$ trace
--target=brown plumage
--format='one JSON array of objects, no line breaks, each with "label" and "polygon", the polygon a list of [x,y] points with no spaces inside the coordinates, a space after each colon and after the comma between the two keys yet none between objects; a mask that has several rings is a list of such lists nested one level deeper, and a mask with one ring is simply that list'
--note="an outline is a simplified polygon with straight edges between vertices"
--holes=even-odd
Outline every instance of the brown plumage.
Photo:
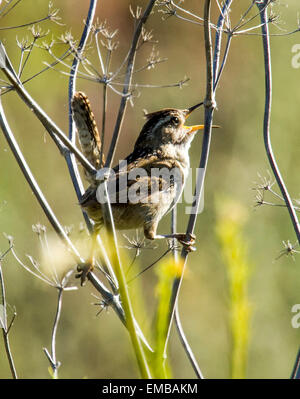
[{"label": "brown plumage", "polygon": [[[164,109],[146,115],[147,120],[142,129],[137,139],[132,153],[125,158],[125,168],[122,163],[113,168],[113,172],[108,181],[108,188],[114,222],[116,229],[124,229],[143,228],[145,237],[150,239],[176,237],[189,250],[193,250],[194,237],[179,233],[172,235],[157,235],[157,229],[159,221],[172,207],[178,200],[183,189],[189,169],[189,148],[197,130],[203,129],[203,125],[199,125],[187,127],[184,124],[189,114],[201,104],[187,109],[176,109],[172,108]],[[104,164],[98,159],[101,151],[99,136],[87,98],[83,93],[76,93],[72,102],[73,117],[79,134],[79,138],[84,154],[98,170]],[[98,173],[98,185],[89,176],[90,185],[79,203],[95,223],[95,232],[97,233],[103,224],[103,217],[101,203],[102,198],[101,169]],[[91,266],[81,278],[84,279]],[[152,173],[157,170],[164,173]],[[137,192],[137,196],[130,195]]]},{"label": "brown plumage", "polygon": [[[96,169],[100,169],[104,164],[104,158],[102,154],[102,161],[100,161],[101,151],[101,142],[94,115],[91,109],[90,103],[87,97],[84,93],[80,92],[76,92],[72,99],[71,107],[74,121],[77,128],[79,141],[82,149],[83,153],[87,159]],[[85,176],[90,183],[95,183],[94,178],[84,169]]]}]

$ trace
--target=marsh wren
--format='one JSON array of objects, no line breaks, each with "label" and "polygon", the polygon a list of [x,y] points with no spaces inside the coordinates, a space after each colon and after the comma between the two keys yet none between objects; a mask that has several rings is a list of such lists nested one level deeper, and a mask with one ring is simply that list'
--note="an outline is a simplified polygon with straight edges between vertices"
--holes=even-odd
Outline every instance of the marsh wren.
[{"label": "marsh wren", "polygon": [[[182,233],[163,235],[157,235],[158,224],[161,219],[177,202],[183,189],[189,170],[189,149],[196,132],[203,129],[204,125],[185,126],[185,122],[189,115],[203,103],[201,103],[186,109],[168,108],[144,115],[147,119],[135,143],[132,153],[114,168],[108,180],[108,189],[115,228],[121,230],[143,228],[145,237],[149,239],[174,238],[183,244],[188,251],[194,250],[195,236]],[[72,111],[83,153],[100,173],[104,163],[104,159],[100,160],[101,148],[100,137],[88,99],[82,92],[77,92],[72,99]],[[101,203],[101,193],[99,189],[100,182],[86,172],[84,173],[91,184],[83,195],[80,201],[81,206],[95,223],[95,235],[98,233],[104,222]],[[91,265],[82,272],[81,278],[83,282],[87,274],[93,267],[93,259]]]}]

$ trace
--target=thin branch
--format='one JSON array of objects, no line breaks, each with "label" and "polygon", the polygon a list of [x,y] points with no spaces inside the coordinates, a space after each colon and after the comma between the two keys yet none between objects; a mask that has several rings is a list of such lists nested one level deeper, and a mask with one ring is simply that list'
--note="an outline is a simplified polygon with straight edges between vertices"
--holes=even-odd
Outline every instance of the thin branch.
[{"label": "thin branch", "polygon": [[68,289],[66,286],[73,272],[71,269],[64,277],[57,288],[58,290],[57,306],[53,325],[51,339],[51,356],[47,349],[48,348],[43,348],[44,352],[50,363],[53,373],[53,378],[56,379],[58,378],[58,368],[60,367],[60,363],[57,359],[56,354],[56,337],[58,326],[60,319],[62,306],[63,292]]},{"label": "thin branch", "polygon": [[44,348],[44,351],[50,363],[53,373],[53,378],[56,379],[58,378],[58,369],[61,363],[57,361],[56,354],[56,336],[58,325],[60,318],[62,305],[63,291],[64,291],[63,287],[59,287],[58,290],[58,295],[56,312],[52,331],[51,348],[51,356],[46,348]]},{"label": "thin branch", "polygon": [[24,24],[14,26],[4,27],[0,27],[0,31],[7,30],[11,30],[19,28],[23,28],[29,26],[34,25],[47,20],[51,20],[51,15],[47,15],[47,16],[34,21],[29,22]]},{"label": "thin branch", "polygon": [[142,270],[137,274],[133,277],[127,281],[127,284],[129,284],[141,275],[151,268],[167,255],[169,253],[172,251],[173,247],[170,247],[161,255],[153,262]]},{"label": "thin branch", "polygon": [[224,13],[227,15],[229,11],[231,4],[233,0],[226,0],[226,1],[223,7],[222,12],[219,17],[218,24],[218,29],[216,33],[215,44],[213,64],[213,73],[214,91],[215,91],[227,60],[228,53],[232,38],[232,34],[228,34],[227,41],[223,57],[222,64],[219,70],[219,64],[221,48],[222,38],[222,31],[225,19]]},{"label": "thin branch", "polygon": [[55,215],[43,194],[36,181],[20,149],[10,128],[5,116],[1,100],[0,101],[0,124],[1,128],[14,156],[24,175],[30,187],[35,195],[45,214],[55,231],[72,250],[76,257],[78,262],[80,260],[80,256],[62,227],[58,221]]},{"label": "thin branch", "polygon": [[[264,0],[266,2],[256,3],[260,13],[260,17],[262,25],[262,36],[265,71],[265,105],[263,129],[264,141],[267,155],[273,172],[289,212],[290,217],[297,237],[298,242],[300,245],[300,228],[298,218],[291,199],[275,159],[272,147],[270,135],[270,117],[271,111],[272,89],[271,61],[269,36],[268,15],[267,7],[268,3],[268,0]],[[300,372],[299,362],[300,354],[299,350],[292,375],[292,378],[299,378]]]},{"label": "thin branch", "polygon": [[[178,301],[176,303],[174,318],[176,329],[180,339],[180,341],[189,360],[196,375],[199,380],[204,378],[191,347],[188,341],[184,332],[180,317]],[[177,208],[176,206],[172,209],[171,218],[171,233],[174,234],[177,232]],[[177,263],[178,261],[178,254],[175,247],[176,243],[174,238],[173,241],[173,254],[174,262]]]},{"label": "thin branch", "polygon": [[146,8],[144,13],[140,19],[137,26],[133,36],[131,47],[129,53],[125,79],[124,82],[123,95],[121,99],[120,105],[116,122],[107,158],[105,165],[105,167],[111,168],[118,141],[119,136],[122,125],[129,96],[128,96],[131,84],[132,76],[135,60],[136,50],[143,26],[146,22],[154,6],[156,0],[150,0]]},{"label": "thin branch", "polygon": [[[248,24],[261,14],[262,11],[266,10],[266,9],[268,6],[273,0],[264,0],[259,4],[257,4],[258,8],[259,8],[259,12],[253,15],[247,20],[245,21],[241,24],[236,26],[233,30],[235,31]],[[253,5],[258,2],[256,0],[252,2],[255,3],[250,5],[252,9],[252,5]]]},{"label": "thin branch", "polygon": [[[15,316],[15,314],[9,326],[7,326],[7,310],[6,295],[3,275],[2,268],[2,261],[5,255],[8,251],[6,251],[6,253],[0,256],[0,284],[2,301],[2,311],[0,316],[2,320],[1,324],[3,337],[5,349],[11,373],[13,378],[16,379],[18,378],[14,363],[13,357],[11,352],[9,338],[9,332],[14,320]],[[9,251],[11,248],[10,246]]]},{"label": "thin branch", "polygon": [[[24,85],[36,77],[40,75],[48,70],[52,68],[54,69],[53,67],[61,62],[70,54],[71,50],[70,48],[58,58],[52,63],[47,65],[46,67],[42,69],[38,72],[26,79],[22,81],[22,85]],[[1,95],[3,95],[15,89],[13,87],[12,85],[5,90],[4,89],[1,93]],[[1,81],[5,82],[5,81],[1,79]],[[16,76],[19,76],[19,72],[18,75]]]},{"label": "thin branch", "polygon": [[[201,198],[204,186],[204,181],[208,160],[211,139],[212,117],[215,106],[214,91],[215,89],[213,79],[213,65],[212,48],[211,35],[210,10],[211,0],[206,0],[204,4],[204,34],[206,55],[207,77],[207,84],[205,104],[205,123],[203,139],[202,150],[200,159],[199,168],[203,173],[198,173],[196,184],[193,205],[193,212],[190,216],[188,223],[186,234],[188,236],[193,233],[195,225]],[[169,307],[169,321],[168,332],[165,347],[165,353],[167,347],[170,335],[171,327],[174,316],[177,301],[187,261],[188,252],[184,247],[181,253],[182,263],[183,261],[181,276],[174,279],[172,290],[172,294]],[[220,26],[225,13],[223,13],[218,23]]]},{"label": "thin branch", "polygon": [[299,349],[296,359],[293,369],[291,377],[291,379],[300,379],[300,349]]},{"label": "thin branch", "polygon": [[105,133],[106,123],[107,103],[107,86],[105,83],[103,86],[103,101],[102,116],[102,120],[101,139],[101,145],[100,160],[100,164],[103,165],[104,165],[104,147]]},{"label": "thin branch", "polygon": [[[75,92],[76,80],[80,61],[80,57],[75,56],[70,71],[70,75],[68,92],[69,112],[69,140],[75,145],[76,136],[75,134],[76,130],[75,128],[75,124],[72,117],[71,102]],[[74,154],[68,153],[66,159],[71,179],[78,199],[80,199],[84,192],[84,188],[81,180]],[[91,0],[84,28],[76,53],[80,55],[84,50],[92,25],[96,9],[97,4],[97,0]],[[90,232],[91,232],[92,228],[91,222],[85,212],[83,211],[84,218]]]},{"label": "thin branch", "polygon": [[265,72],[265,106],[263,128],[264,142],[267,155],[269,162],[283,197],[289,212],[290,217],[299,243],[300,243],[300,226],[294,206],[282,177],[273,152],[270,134],[270,118],[271,112],[272,90],[271,58],[270,49],[268,17],[268,13],[267,6],[270,2],[267,0],[264,2],[256,4],[260,12],[260,16],[262,25],[262,37]]},{"label": "thin branch", "polygon": [[18,72],[18,76],[21,80],[22,73],[23,73],[26,66],[34,48],[35,44],[35,42],[38,40],[36,39],[38,38],[34,37],[32,42],[28,50],[27,55],[23,63],[23,65],[20,64],[19,70]]},{"label": "thin branch", "polygon": [[[7,10],[6,10],[13,1],[14,0],[9,0],[6,5],[5,5],[1,8],[0,13],[1,18],[5,17],[16,5],[22,1],[23,0],[17,0],[15,4],[14,4]],[[5,9],[6,11],[4,14]]]},{"label": "thin branch", "polygon": [[[29,108],[32,110],[48,132],[53,139],[53,135],[54,136],[58,137],[65,146],[75,155],[77,159],[82,165],[86,169],[92,174],[96,173],[95,169],[86,159],[83,155],[73,144],[48,116],[41,108],[32,98],[22,85],[20,81],[17,80],[11,71],[6,68],[3,68],[4,73],[13,85],[16,91]],[[61,145],[59,147],[60,151],[65,151]],[[54,141],[58,144],[57,140]]]},{"label": "thin branch", "polygon": [[189,360],[196,375],[198,379],[204,379],[204,377],[199,366],[199,365],[191,348],[184,332],[180,317],[180,315],[178,305],[178,301],[176,304],[174,318],[176,328],[182,345]]},{"label": "thin branch", "polygon": [[[233,31],[239,29],[240,25],[240,24],[244,23],[244,21],[246,17],[249,13],[255,4],[256,2],[256,0],[252,0],[252,2],[246,10],[242,15],[240,18],[240,19],[234,28],[232,29]],[[248,21],[247,22],[248,24]]]}]

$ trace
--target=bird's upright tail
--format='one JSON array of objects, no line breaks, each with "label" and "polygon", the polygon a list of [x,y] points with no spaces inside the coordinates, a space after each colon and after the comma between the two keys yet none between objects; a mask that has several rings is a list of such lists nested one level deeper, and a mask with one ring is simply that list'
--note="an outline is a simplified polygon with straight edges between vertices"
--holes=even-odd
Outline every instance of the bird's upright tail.
[{"label": "bird's upright tail", "polygon": [[[102,145],[99,133],[97,127],[94,115],[91,109],[90,103],[86,95],[82,92],[76,92],[72,99],[71,105],[73,117],[77,129],[79,141],[84,155],[93,166],[97,169],[99,169],[104,166],[104,156],[102,153],[102,161],[101,158],[101,147]],[[85,176],[90,183],[95,183],[95,178],[91,175],[84,169]]]}]

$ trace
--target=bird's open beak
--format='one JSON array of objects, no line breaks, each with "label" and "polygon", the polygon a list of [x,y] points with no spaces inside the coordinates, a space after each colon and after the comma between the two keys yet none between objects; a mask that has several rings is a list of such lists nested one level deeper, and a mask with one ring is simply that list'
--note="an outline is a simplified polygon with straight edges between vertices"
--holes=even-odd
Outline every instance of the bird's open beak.
[{"label": "bird's open beak", "polygon": [[183,128],[184,127],[185,130],[186,128],[186,134],[190,134],[195,131],[202,130],[204,129],[204,125],[200,125],[186,126],[184,124]]},{"label": "bird's open beak", "polygon": [[[186,126],[184,125],[183,127],[188,131],[185,133],[189,134],[195,131],[202,130],[204,129],[204,125],[200,125]],[[185,118],[187,119],[193,111],[203,105],[203,102],[201,102],[185,110]],[[216,125],[212,125],[213,128],[218,128],[221,126]]]},{"label": "bird's open beak", "polygon": [[200,103],[199,103],[187,109],[185,112],[186,119],[188,118],[193,111],[203,105],[203,102],[202,102]]}]

